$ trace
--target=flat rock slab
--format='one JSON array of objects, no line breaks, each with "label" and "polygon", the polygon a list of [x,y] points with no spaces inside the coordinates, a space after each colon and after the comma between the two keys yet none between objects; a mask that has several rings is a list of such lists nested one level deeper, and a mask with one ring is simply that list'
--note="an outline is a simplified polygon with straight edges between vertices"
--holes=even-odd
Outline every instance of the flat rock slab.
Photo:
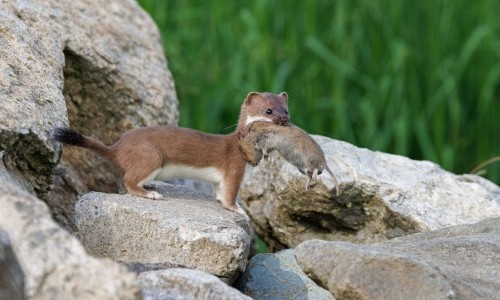
[{"label": "flat rock slab", "polygon": [[240,272],[245,270],[250,246],[249,222],[241,215],[225,209],[219,202],[206,200],[202,194],[187,188],[165,184],[160,186],[155,185],[155,189],[167,198],[160,200],[153,200],[129,195],[107,194],[94,192],[84,195],[78,202],[75,208],[75,217],[82,243],[88,252],[96,256],[112,258],[114,260],[127,263],[137,263],[149,265],[166,264],[186,267],[203,271],[224,278],[232,279]]},{"label": "flat rock slab", "polygon": [[320,287],[305,274],[296,262],[293,248],[275,253],[270,253],[258,254],[251,259],[247,268],[237,282],[236,287],[244,293],[256,300],[267,299],[286,299],[305,300],[309,299],[322,300],[333,300],[335,299],[330,292]]},{"label": "flat rock slab", "polygon": [[249,300],[251,299],[225,283],[215,276],[207,273],[196,270],[176,268],[165,270],[144,272],[139,275],[139,280],[141,287],[144,300],[156,300],[160,299],[165,300],[193,299],[200,300],[211,300],[215,299],[222,300]]},{"label": "flat rock slab", "polygon": [[295,250],[297,262],[307,274],[329,290],[339,299],[500,299],[500,218],[492,218],[475,224],[461,225],[412,235],[373,245],[362,245],[345,242],[332,242],[316,240],[307,241],[299,245]]},{"label": "flat rock slab", "polygon": [[253,223],[256,232],[273,251],[285,248],[292,248],[304,241],[312,239],[333,240],[341,240],[359,243],[371,243],[380,242],[400,236],[461,224],[471,224],[490,217],[500,216],[500,188],[492,182],[478,176],[470,175],[455,175],[428,161],[417,161],[401,156],[378,152],[356,147],[347,143],[320,136],[313,136],[324,151],[328,163],[338,179],[341,192],[340,196],[336,195],[336,187],[327,172],[320,174],[318,184],[306,191],[304,187],[306,177],[293,166],[280,157],[272,157],[267,161],[262,161],[249,175],[241,190],[240,196]]}]

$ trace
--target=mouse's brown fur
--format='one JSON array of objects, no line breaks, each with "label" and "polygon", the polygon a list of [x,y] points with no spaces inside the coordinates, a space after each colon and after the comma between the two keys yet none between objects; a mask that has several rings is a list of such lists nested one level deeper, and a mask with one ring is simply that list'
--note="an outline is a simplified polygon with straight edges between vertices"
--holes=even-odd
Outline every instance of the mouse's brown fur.
[{"label": "mouse's brown fur", "polygon": [[306,189],[308,189],[315,183],[317,175],[321,174],[324,169],[331,175],[337,190],[337,196],[341,195],[336,177],[327,165],[324,153],[319,144],[304,131],[298,127],[293,125],[285,126],[280,126],[267,122],[254,122],[248,126],[246,130],[239,137],[239,146],[248,163],[255,166],[261,161],[262,157],[266,159],[270,152],[274,150],[278,151],[283,158],[296,167],[302,173],[308,176],[306,184]]}]

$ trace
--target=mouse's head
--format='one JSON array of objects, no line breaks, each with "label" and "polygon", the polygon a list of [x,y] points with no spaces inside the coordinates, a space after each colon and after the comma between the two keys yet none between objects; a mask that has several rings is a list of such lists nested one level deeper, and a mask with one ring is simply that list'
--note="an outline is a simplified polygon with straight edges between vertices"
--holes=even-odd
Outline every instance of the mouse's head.
[{"label": "mouse's head", "polygon": [[250,92],[247,96],[242,106],[239,120],[238,127],[242,128],[250,124],[255,121],[266,121],[276,123],[274,124],[286,126],[290,124],[290,116],[288,110],[288,96],[286,92],[283,92],[279,94]]}]

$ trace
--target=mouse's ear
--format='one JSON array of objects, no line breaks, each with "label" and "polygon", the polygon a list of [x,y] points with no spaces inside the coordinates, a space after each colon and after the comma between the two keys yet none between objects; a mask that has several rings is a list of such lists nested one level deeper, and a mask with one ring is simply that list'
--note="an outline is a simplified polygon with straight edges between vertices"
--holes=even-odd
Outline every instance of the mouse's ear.
[{"label": "mouse's ear", "polygon": [[288,104],[288,94],[285,92],[283,92],[278,95],[283,99],[286,104]]},{"label": "mouse's ear", "polygon": [[247,96],[244,103],[246,104],[244,105],[251,105],[253,100],[254,100],[261,96],[261,94],[257,92],[250,92]]}]

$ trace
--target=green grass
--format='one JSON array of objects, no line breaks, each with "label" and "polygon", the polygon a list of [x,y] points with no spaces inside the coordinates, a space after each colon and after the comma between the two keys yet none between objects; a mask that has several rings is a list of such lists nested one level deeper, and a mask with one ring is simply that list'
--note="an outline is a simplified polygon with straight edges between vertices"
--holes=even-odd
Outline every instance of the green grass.
[{"label": "green grass", "polygon": [[[170,68],[173,73],[180,102],[181,119],[179,125],[216,133],[227,133],[236,122],[240,105],[249,91],[289,92],[292,121],[309,132],[347,141],[358,146],[433,161],[456,173],[466,173],[482,162],[500,154],[500,17],[500,0],[467,1],[463,0],[430,1],[426,0],[381,0],[289,1],[267,0],[240,1],[178,0],[138,0],[160,27]],[[498,184],[500,180],[500,162],[486,166],[486,176]]]}]

